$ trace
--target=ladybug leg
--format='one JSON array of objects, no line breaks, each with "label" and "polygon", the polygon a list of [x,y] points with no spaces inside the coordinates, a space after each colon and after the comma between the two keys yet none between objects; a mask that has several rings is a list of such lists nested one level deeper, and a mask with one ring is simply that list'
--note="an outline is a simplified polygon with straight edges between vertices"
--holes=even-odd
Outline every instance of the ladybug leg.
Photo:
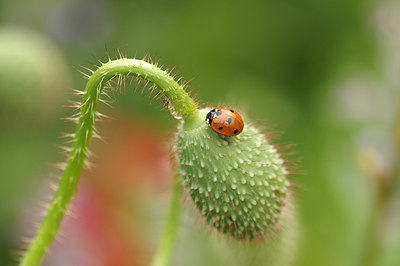
[{"label": "ladybug leg", "polygon": [[232,144],[232,142],[230,138],[231,136],[224,135],[223,137],[222,135],[223,140],[228,144],[228,146]]}]

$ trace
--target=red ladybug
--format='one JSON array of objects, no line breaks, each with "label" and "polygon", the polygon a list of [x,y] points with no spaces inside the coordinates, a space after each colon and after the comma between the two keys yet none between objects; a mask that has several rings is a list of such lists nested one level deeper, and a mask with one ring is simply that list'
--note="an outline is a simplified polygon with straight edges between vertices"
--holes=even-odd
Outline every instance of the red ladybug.
[{"label": "red ladybug", "polygon": [[231,109],[222,107],[217,108],[213,109],[207,114],[206,118],[206,122],[211,125],[214,130],[219,133],[228,136],[235,136],[241,133],[243,129],[244,125],[242,117],[235,111]]}]

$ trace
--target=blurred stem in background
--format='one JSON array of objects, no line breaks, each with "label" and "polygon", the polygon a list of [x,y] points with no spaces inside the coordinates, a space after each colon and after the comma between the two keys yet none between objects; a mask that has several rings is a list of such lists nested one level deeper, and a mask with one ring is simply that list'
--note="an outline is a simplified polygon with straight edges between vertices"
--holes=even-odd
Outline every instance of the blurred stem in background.
[{"label": "blurred stem in background", "polygon": [[170,260],[177,233],[179,222],[181,205],[180,201],[181,195],[181,183],[180,176],[175,172],[175,179],[173,183],[173,189],[171,198],[170,203],[170,208],[168,213],[165,227],[163,233],[159,242],[159,246],[157,250],[151,265],[154,266],[162,266],[167,265]]},{"label": "blurred stem in background", "polygon": [[362,260],[360,265],[371,266],[376,266],[380,265],[380,260],[384,249],[383,244],[383,238],[385,226],[388,220],[390,211],[389,207],[392,201],[395,200],[397,193],[400,193],[400,98],[397,105],[397,113],[394,126],[394,136],[393,140],[394,146],[394,158],[393,167],[383,176],[379,176],[377,175],[373,176],[373,185],[375,189],[375,199],[368,227],[367,228],[368,232],[366,240],[366,246]]},{"label": "blurred stem in background", "polygon": [[400,189],[400,98],[398,101],[397,110],[397,114],[395,124],[395,140],[394,138],[395,144],[395,152],[396,150],[394,166],[392,174],[392,176],[390,176],[392,182],[391,183],[389,187],[389,195],[392,196]]}]

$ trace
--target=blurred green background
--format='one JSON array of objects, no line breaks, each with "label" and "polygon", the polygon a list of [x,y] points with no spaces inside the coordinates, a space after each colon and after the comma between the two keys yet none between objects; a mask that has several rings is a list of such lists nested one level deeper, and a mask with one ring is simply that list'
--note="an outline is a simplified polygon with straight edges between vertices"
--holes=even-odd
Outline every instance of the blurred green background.
[{"label": "blurred green background", "polygon": [[[146,53],[166,66],[177,66],[180,75],[191,82],[190,87],[201,103],[211,105],[223,104],[243,109],[260,125],[283,134],[275,141],[280,144],[293,143],[294,158],[299,158],[297,174],[290,178],[296,183],[293,213],[297,224],[287,230],[293,234],[284,247],[286,260],[269,262],[268,247],[241,246],[212,235],[190,209],[182,219],[182,225],[173,259],[173,265],[338,265],[400,265],[400,186],[387,180],[399,178],[399,159],[395,136],[399,92],[400,2],[393,0],[339,0],[153,1],[90,0],[50,1],[2,0],[0,7],[0,265],[14,265],[17,250],[21,247],[20,237],[32,235],[35,224],[41,221],[33,217],[42,210],[39,200],[47,202],[50,195],[46,184],[57,180],[59,173],[48,164],[64,160],[54,145],[63,145],[60,133],[73,131],[73,125],[59,119],[73,113],[64,107],[73,96],[67,94],[69,88],[84,89],[85,81],[74,68],[80,65],[91,67],[94,57],[107,60],[105,45],[113,58],[116,47],[126,51],[129,57],[142,58]],[[163,224],[171,175],[163,166],[153,167],[154,154],[163,154],[163,143],[173,132],[174,121],[165,110],[160,112],[161,101],[148,105],[151,98],[132,93],[133,85],[114,102],[114,110],[105,109],[118,121],[116,126],[103,126],[105,136],[111,135],[109,144],[92,144],[99,158],[115,159],[100,183],[93,172],[85,172],[81,180],[89,189],[80,189],[78,195],[98,203],[98,210],[91,205],[86,208],[97,211],[88,224],[104,222],[97,231],[84,230],[78,234],[73,224],[65,227],[64,238],[45,261],[44,265],[97,265],[147,265],[153,253]],[[110,185],[117,176],[127,179],[152,179],[146,184],[124,181],[122,187],[133,184],[123,198],[117,196],[121,187]],[[100,251],[114,254],[106,259],[92,259]],[[93,249],[88,248],[103,241],[116,244]],[[104,228],[116,228],[91,243],[94,235],[104,235]],[[141,164],[158,170],[153,172],[140,168]],[[138,137],[146,143],[139,148]]]}]

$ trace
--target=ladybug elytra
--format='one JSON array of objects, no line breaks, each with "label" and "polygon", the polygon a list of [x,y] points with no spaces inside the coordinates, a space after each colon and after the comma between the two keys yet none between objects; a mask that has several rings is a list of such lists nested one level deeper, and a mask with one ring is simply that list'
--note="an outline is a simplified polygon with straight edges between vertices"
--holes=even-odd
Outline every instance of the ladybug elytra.
[{"label": "ladybug elytra", "polygon": [[231,109],[222,107],[212,109],[207,115],[206,118],[206,122],[218,133],[228,136],[235,136],[241,133],[243,129],[244,125],[242,117],[235,111]]}]

